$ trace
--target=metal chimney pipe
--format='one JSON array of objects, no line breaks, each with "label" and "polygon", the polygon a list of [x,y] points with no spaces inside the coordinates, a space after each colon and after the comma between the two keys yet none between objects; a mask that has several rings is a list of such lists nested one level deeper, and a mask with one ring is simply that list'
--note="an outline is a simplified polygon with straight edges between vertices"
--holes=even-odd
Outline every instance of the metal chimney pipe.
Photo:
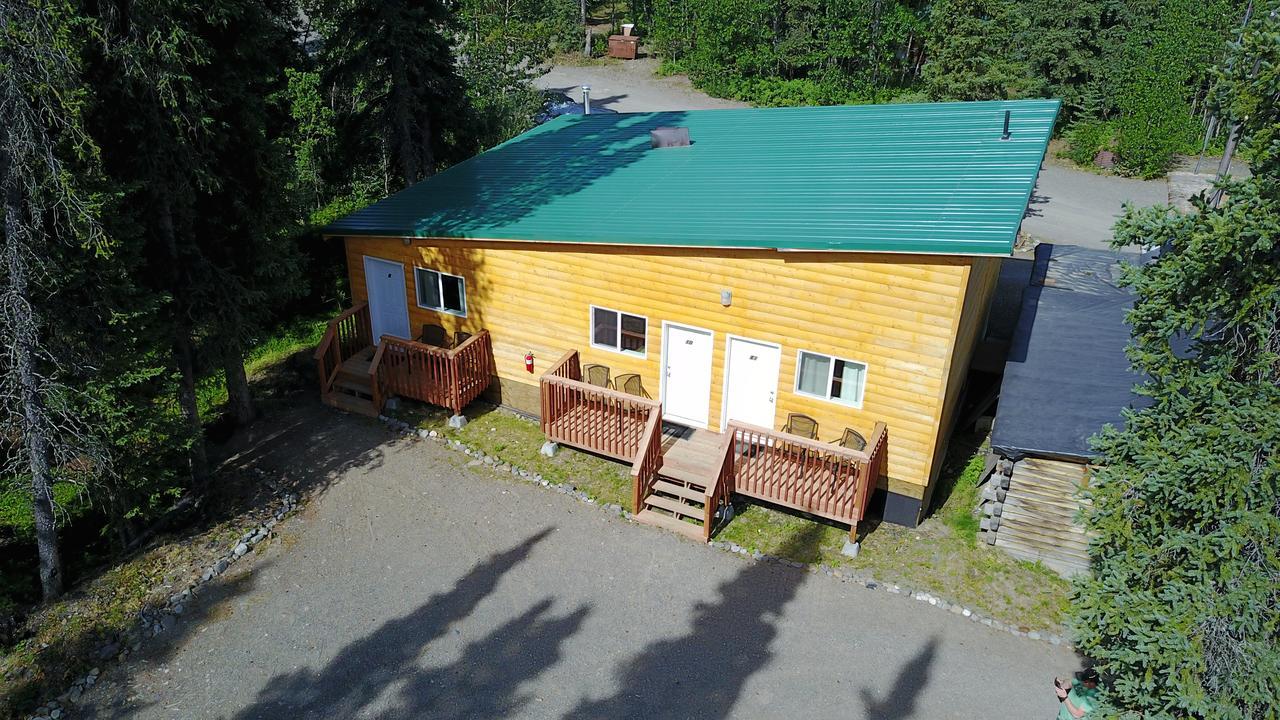
[{"label": "metal chimney pipe", "polygon": [[590,97],[590,86],[585,84],[581,87],[582,91],[583,104],[584,110],[584,114],[588,115],[591,114]]},{"label": "metal chimney pipe", "polygon": [[1007,110],[1004,112],[1003,127],[1001,140],[1009,140],[1011,136],[1010,129],[1010,123],[1011,111]]}]

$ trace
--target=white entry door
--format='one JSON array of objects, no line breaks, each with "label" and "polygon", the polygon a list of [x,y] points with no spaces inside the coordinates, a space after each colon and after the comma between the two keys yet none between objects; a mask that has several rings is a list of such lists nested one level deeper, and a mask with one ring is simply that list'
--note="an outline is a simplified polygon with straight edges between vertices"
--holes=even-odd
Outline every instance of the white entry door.
[{"label": "white entry door", "polygon": [[372,339],[376,345],[384,334],[407,339],[411,338],[408,310],[404,265],[380,259],[364,256],[365,276],[372,330]]},{"label": "white entry door", "polygon": [[724,424],[734,420],[774,430],[776,402],[781,353],[781,346],[737,337],[728,337],[725,362],[726,370],[724,413]]},{"label": "white entry door", "polygon": [[677,423],[704,428],[708,425],[713,345],[713,333],[708,330],[663,322],[663,374],[661,392],[664,418]]}]

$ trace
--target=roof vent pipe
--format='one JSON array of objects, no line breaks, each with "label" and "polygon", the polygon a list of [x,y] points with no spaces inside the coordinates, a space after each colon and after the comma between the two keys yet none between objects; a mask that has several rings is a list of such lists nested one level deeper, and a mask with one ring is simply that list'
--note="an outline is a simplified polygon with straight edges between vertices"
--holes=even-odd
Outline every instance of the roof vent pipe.
[{"label": "roof vent pipe", "polygon": [[1011,135],[1010,130],[1010,123],[1011,111],[1008,110],[1004,111],[1003,128],[1001,138],[1002,141],[1006,141],[1010,139]]},{"label": "roof vent pipe", "polygon": [[590,85],[581,85],[582,95],[583,112],[587,115],[591,114],[590,97]]}]

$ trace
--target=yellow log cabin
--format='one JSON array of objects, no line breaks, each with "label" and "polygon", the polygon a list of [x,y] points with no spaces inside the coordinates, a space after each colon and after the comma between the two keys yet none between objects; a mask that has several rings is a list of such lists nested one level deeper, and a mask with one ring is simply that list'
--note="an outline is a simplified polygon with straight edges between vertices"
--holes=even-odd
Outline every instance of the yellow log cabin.
[{"label": "yellow log cabin", "polygon": [[[458,415],[480,395],[540,419],[548,438],[630,463],[636,482],[636,509],[675,529],[708,538],[733,493],[855,525],[868,513],[913,526],[926,511],[1001,265],[1012,250],[1058,109],[1054,101],[993,102],[569,116],[558,118],[330,225],[325,233],[344,242],[354,307],[335,320],[317,353],[324,398],[335,406],[375,414],[395,394],[449,407]],[[689,458],[680,457],[671,438],[688,440]]]}]

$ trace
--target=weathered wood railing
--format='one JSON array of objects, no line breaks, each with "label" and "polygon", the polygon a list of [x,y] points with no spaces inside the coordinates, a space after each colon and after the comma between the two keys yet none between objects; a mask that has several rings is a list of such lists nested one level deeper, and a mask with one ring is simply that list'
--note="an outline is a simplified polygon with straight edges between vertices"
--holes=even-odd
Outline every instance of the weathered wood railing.
[{"label": "weathered wood railing", "polygon": [[344,361],[373,344],[370,315],[367,303],[359,303],[340,314],[330,322],[314,354],[322,397],[331,392],[335,381]]},{"label": "weathered wood railing", "polygon": [[494,374],[491,339],[488,331],[482,330],[457,347],[449,349],[384,335],[371,363],[369,372],[375,407],[380,409],[387,396],[398,395],[447,408],[458,414],[488,388]]},{"label": "weathered wood railing", "polygon": [[735,473],[737,456],[735,434],[729,431],[722,438],[717,455],[718,463],[715,477],[712,484],[705,487],[703,531],[704,540],[709,541],[715,528],[716,514],[730,503],[735,485]]},{"label": "weathered wood railing", "polygon": [[877,423],[866,451],[857,451],[755,426],[731,422],[727,434],[733,438],[734,465],[731,491],[786,507],[850,524],[850,537],[856,539],[857,524],[865,517],[870,495],[884,470],[887,447],[887,429],[883,423]]},{"label": "weathered wood railing", "polygon": [[577,350],[571,350],[559,359],[540,379],[542,430],[549,440],[588,450],[627,462],[634,462],[641,451],[643,442],[651,436],[650,419],[658,414],[657,432],[661,432],[660,404],[656,401],[585,383],[581,379],[581,365]]},{"label": "weathered wood railing", "polygon": [[644,509],[644,499],[653,491],[663,459],[662,448],[662,437],[663,427],[661,409],[660,405],[649,417],[632,467],[633,511],[637,513]]}]

